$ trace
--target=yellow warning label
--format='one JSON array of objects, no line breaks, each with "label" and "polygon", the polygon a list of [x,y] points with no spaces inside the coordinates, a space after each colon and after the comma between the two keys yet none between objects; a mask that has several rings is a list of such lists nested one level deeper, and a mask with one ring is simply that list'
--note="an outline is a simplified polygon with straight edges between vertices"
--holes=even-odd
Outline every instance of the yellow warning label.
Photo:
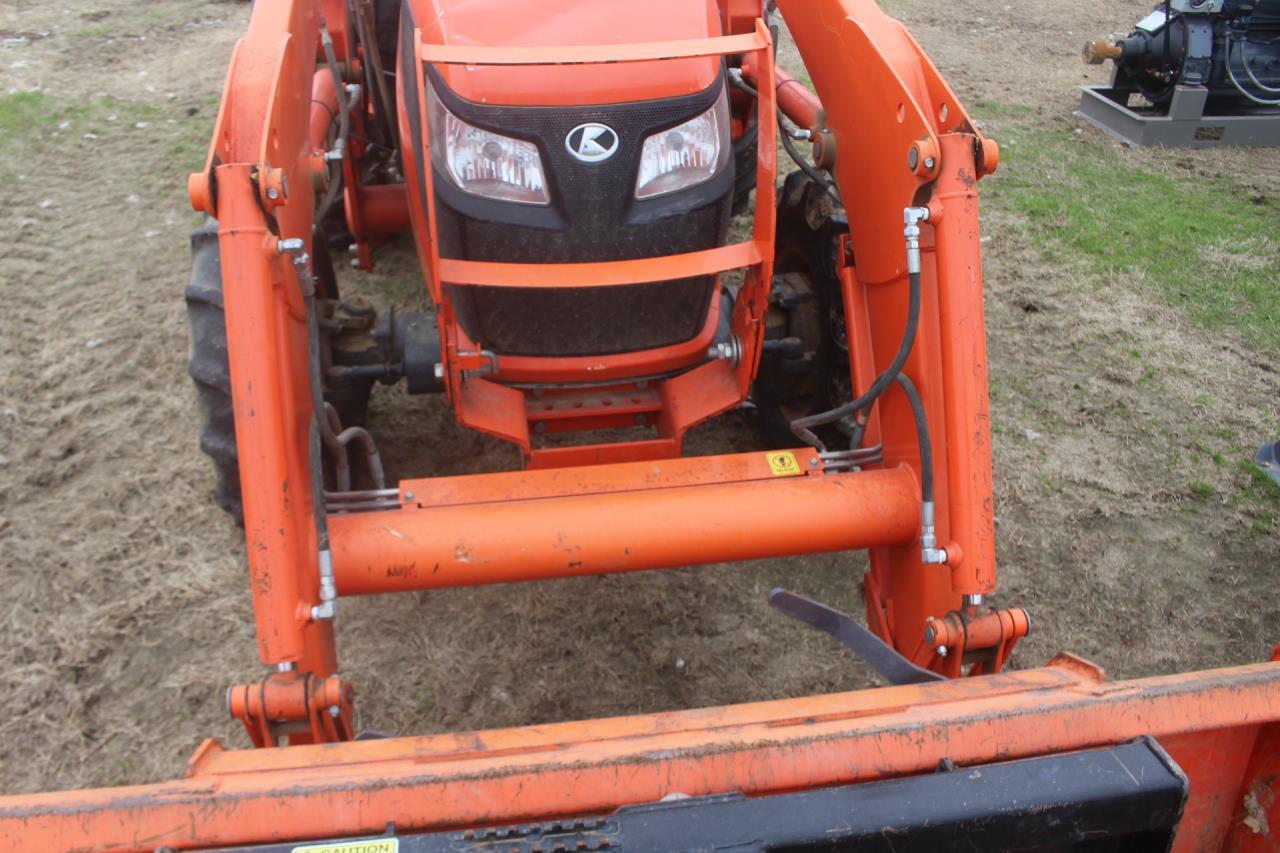
[{"label": "yellow warning label", "polygon": [[767,453],[767,461],[773,476],[793,476],[801,473],[801,469],[793,452],[787,451]]},{"label": "yellow warning label", "polygon": [[379,838],[350,841],[324,843],[294,847],[291,853],[399,853],[398,838]]}]

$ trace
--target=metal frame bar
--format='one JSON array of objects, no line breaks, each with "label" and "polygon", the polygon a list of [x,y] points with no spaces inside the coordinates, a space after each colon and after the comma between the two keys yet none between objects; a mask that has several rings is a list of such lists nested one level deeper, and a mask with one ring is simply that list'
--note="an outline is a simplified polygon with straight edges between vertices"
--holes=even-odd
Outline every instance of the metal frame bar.
[{"label": "metal frame bar", "polygon": [[523,728],[263,750],[226,751],[210,740],[192,758],[186,779],[151,785],[0,798],[0,848],[128,852],[381,834],[390,822],[401,832],[461,828],[587,814],[607,814],[627,804],[654,802],[674,792],[695,796],[735,792],[753,796],[931,772],[945,759],[962,766],[1117,744],[1145,735],[1155,737],[1189,778],[1192,790],[1174,852],[1219,849],[1230,833],[1240,833],[1240,793],[1268,772],[1249,762],[1260,731],[1270,731],[1280,719],[1280,662],[1106,684],[1097,669],[1075,658],[1062,658],[1045,668],[982,677],[726,707]]}]

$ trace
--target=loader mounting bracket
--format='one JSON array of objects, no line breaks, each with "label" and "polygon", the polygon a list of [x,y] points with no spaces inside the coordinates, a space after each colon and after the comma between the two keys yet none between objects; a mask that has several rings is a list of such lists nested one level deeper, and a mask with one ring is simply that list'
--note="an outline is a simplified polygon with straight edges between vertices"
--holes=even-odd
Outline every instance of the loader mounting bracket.
[{"label": "loader mounting bracket", "polygon": [[227,692],[227,711],[242,722],[254,746],[259,748],[277,746],[283,737],[298,742],[329,743],[353,740],[352,709],[353,688],[336,675],[322,678],[293,671],[276,671],[255,684],[233,686]]}]

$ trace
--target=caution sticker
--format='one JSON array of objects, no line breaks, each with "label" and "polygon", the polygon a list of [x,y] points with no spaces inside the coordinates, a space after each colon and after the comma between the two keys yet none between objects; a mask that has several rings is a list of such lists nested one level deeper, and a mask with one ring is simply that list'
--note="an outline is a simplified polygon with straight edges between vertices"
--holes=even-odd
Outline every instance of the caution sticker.
[{"label": "caution sticker", "polygon": [[323,843],[294,847],[291,853],[399,853],[398,838],[375,838],[361,840]]},{"label": "caution sticker", "polygon": [[774,476],[794,476],[801,474],[801,468],[793,452],[789,451],[779,451],[766,454],[769,467]]}]

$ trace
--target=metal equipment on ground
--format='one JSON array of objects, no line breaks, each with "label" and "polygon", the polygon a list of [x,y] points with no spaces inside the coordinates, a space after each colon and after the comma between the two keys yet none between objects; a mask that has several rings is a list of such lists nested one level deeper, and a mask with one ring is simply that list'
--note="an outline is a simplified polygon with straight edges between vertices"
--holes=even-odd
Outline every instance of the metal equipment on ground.
[{"label": "metal equipment on ground", "polygon": [[1083,86],[1078,114],[1104,131],[1128,143],[1141,146],[1208,147],[1219,145],[1280,146],[1280,0],[1166,0],[1140,21],[1126,38],[1116,41],[1097,40],[1085,43],[1083,61],[1096,65],[1112,59],[1115,67],[1110,86]]}]

